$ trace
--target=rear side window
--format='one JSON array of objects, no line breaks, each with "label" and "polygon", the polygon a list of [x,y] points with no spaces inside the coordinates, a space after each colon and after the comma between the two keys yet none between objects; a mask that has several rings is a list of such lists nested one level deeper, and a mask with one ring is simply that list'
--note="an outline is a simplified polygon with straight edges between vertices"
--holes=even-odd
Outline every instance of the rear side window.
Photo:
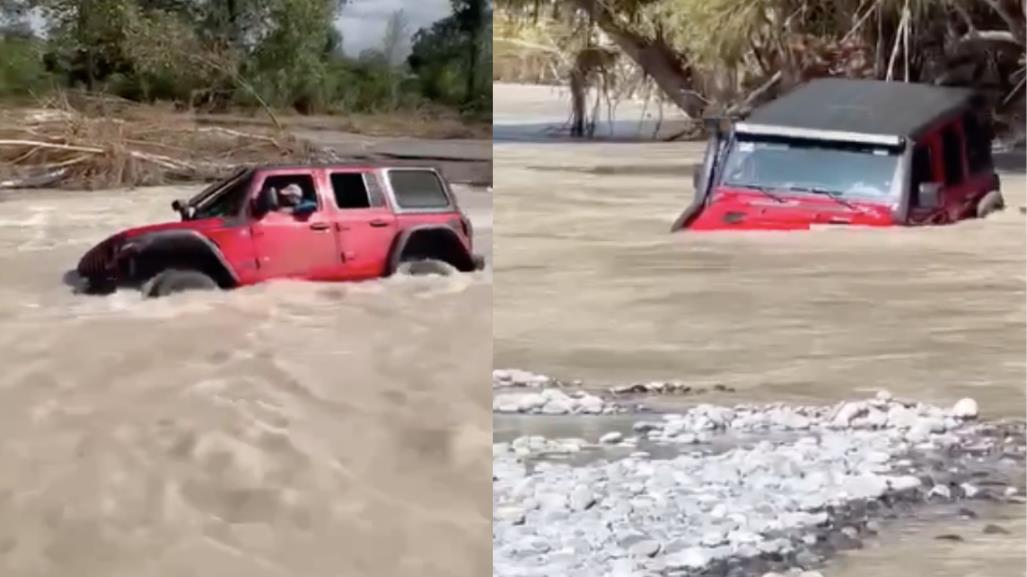
[{"label": "rear side window", "polygon": [[967,159],[970,173],[974,174],[990,169],[992,165],[991,146],[991,134],[987,119],[981,117],[974,111],[970,111],[964,117],[964,131],[967,143]]},{"label": "rear side window", "polygon": [[388,175],[399,209],[443,209],[450,208],[451,204],[440,179],[433,171],[421,170],[390,170]]},{"label": "rear side window", "polygon": [[964,178],[964,172],[962,142],[961,136],[957,126],[953,124],[946,127],[943,131],[942,136],[943,156],[945,171],[945,185],[955,185],[961,183]]},{"label": "rear side window", "polygon": [[341,209],[362,209],[371,207],[370,198],[363,173],[349,172],[347,173],[331,173],[330,180],[337,207]]}]

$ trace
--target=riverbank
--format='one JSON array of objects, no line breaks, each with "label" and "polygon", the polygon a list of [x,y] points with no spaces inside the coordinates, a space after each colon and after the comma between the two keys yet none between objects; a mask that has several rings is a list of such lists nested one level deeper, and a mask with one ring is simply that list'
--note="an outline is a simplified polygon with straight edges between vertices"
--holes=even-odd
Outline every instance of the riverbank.
[{"label": "riverbank", "polygon": [[[949,408],[896,399],[883,390],[870,399],[815,406],[700,403],[677,413],[638,407],[616,416],[602,416],[588,404],[557,411],[564,389],[569,399],[581,397],[572,387],[553,388],[536,376],[522,386],[511,385],[509,375],[531,375],[521,371],[499,371],[494,381],[494,443],[493,447],[494,561],[496,575],[644,575],[759,576],[772,571],[822,571],[829,576],[848,559],[844,552],[882,546],[877,536],[915,525],[950,542],[974,541],[974,532],[959,519],[978,520],[978,533],[992,539],[1010,536],[1018,525],[987,523],[1024,504],[1024,421],[979,422],[977,402],[965,398]],[[532,394],[550,397],[540,410],[504,410],[513,398],[529,399]],[[546,436],[547,432],[575,430],[566,415],[573,412],[582,436]],[[518,417],[512,429],[508,412],[537,415]],[[893,564],[916,566],[914,562],[891,558]]]}]

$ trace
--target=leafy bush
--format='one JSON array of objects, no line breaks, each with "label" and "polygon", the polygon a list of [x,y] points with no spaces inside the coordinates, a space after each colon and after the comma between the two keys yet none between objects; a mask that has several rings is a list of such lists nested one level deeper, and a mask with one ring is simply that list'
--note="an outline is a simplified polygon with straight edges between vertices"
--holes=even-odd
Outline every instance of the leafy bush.
[{"label": "leafy bush", "polygon": [[46,69],[43,59],[43,46],[39,42],[32,39],[13,37],[2,37],[0,41],[0,96],[9,97],[24,97],[46,91],[54,80]]}]

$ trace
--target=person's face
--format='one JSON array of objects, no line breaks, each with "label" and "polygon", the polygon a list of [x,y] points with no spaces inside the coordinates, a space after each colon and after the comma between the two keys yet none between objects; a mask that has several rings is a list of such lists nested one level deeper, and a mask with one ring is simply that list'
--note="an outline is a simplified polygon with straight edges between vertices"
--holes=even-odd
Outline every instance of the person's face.
[{"label": "person's face", "polygon": [[282,203],[288,206],[295,206],[299,204],[302,198],[302,194],[300,192],[293,190],[282,190],[281,195]]}]

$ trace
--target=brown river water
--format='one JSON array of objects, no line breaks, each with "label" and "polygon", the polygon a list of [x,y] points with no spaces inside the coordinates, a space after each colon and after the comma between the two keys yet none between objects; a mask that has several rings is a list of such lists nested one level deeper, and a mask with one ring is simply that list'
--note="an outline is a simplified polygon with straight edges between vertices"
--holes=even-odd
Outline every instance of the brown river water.
[{"label": "brown river water", "polygon": [[[702,385],[725,384],[737,390],[722,401],[788,401],[818,403],[871,395],[879,389],[926,402],[949,404],[967,395],[978,400],[985,418],[1025,417],[1025,277],[1027,266],[1025,218],[1019,211],[1027,195],[1022,154],[1008,162],[1012,169],[1001,174],[1008,210],[985,219],[937,228],[871,230],[842,228],[795,233],[668,233],[672,221],[691,202],[691,167],[701,161],[702,143],[559,143],[540,135],[539,125],[562,122],[567,104],[547,88],[505,85],[495,90],[497,138],[493,159],[496,183],[494,325],[495,366],[520,368],[599,385],[657,379],[679,379]],[[932,540],[938,527],[906,526],[867,550],[842,558],[824,570],[828,577],[923,574],[943,577],[1024,576],[1025,536],[1021,510],[1005,524],[1011,535],[967,538],[966,544]],[[637,119],[624,122],[625,134],[636,130]]]},{"label": "brown river water", "polygon": [[649,379],[675,379],[734,387],[746,399],[818,401],[868,395],[883,387],[897,395],[946,404],[965,396],[977,398],[987,416],[1024,416],[1025,371],[1025,220],[1016,208],[1024,203],[1024,175],[1003,174],[1009,210],[986,219],[937,228],[838,229],[783,233],[668,233],[671,222],[690,201],[690,180],[685,169],[698,160],[701,144],[520,144],[496,147],[495,350],[497,366],[521,367],[559,377],[580,378],[600,384]]},{"label": "brown river water", "polygon": [[[357,284],[276,283],[217,294],[190,294],[149,302],[132,292],[105,297],[74,296],[60,278],[91,244],[123,227],[174,218],[168,203],[192,190],[159,188],[93,193],[31,192],[0,196],[0,568],[0,575],[16,577],[355,576],[484,576],[490,568],[490,396],[486,380],[491,367],[491,272],[445,278],[400,278]],[[488,193],[463,189],[461,199],[476,226],[481,253],[491,246],[491,201]]]}]

